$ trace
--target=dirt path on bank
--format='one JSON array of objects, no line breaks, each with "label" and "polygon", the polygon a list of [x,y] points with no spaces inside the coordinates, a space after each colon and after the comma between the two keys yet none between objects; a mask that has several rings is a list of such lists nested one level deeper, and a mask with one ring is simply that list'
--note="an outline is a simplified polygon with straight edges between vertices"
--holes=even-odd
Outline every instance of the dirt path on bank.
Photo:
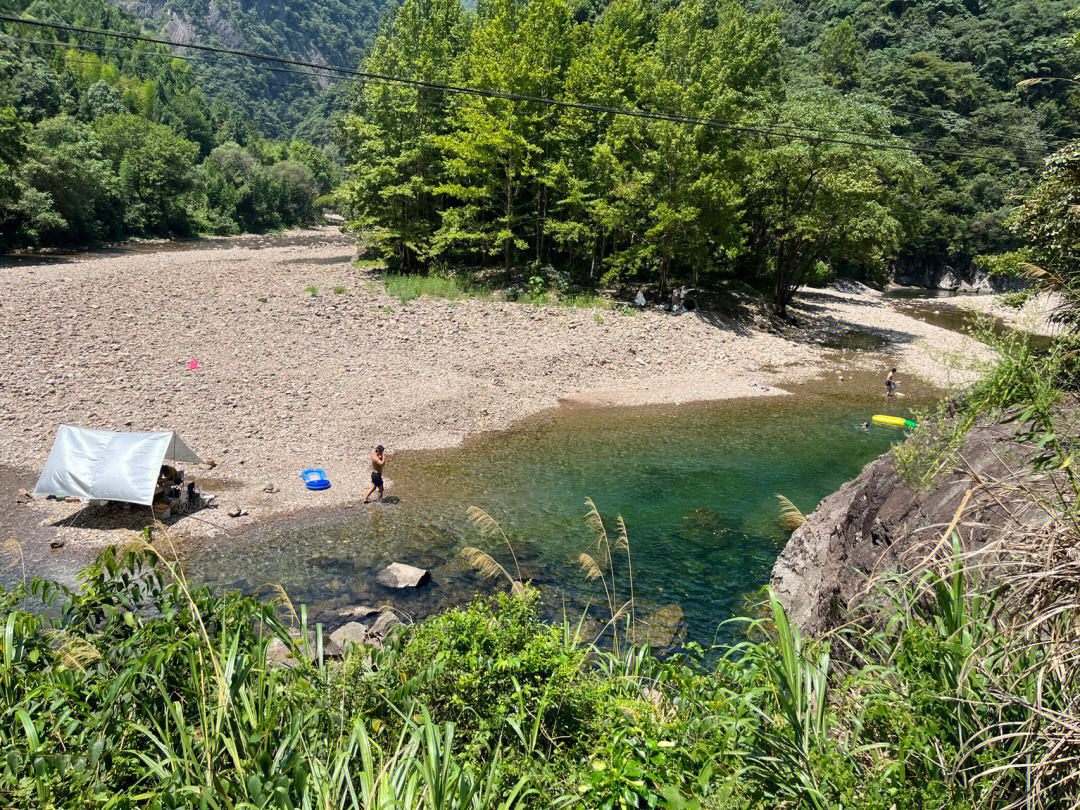
[{"label": "dirt path on bank", "polygon": [[[206,491],[221,491],[224,505],[241,504],[249,515],[230,521],[223,508],[180,519],[175,528],[194,536],[302,508],[360,500],[368,487],[368,454],[377,442],[393,451],[454,445],[469,433],[506,427],[523,416],[566,402],[590,405],[632,405],[782,394],[836,369],[861,369],[882,376],[890,363],[934,386],[949,387],[971,377],[966,358],[986,358],[986,348],[968,338],[899,313],[890,301],[863,287],[806,291],[795,308],[799,326],[779,326],[753,307],[737,318],[695,312],[677,316],[652,311],[632,315],[495,301],[418,299],[404,305],[387,295],[373,270],[350,265],[351,241],[332,227],[279,238],[217,240],[211,249],[145,249],[55,263],[21,261],[0,271],[0,464],[36,477],[60,424],[119,430],[175,430],[203,457],[217,461],[212,472],[194,472]],[[7,494],[0,506],[0,530],[15,530],[14,510],[32,511],[43,530],[84,546],[114,542],[116,528],[140,520],[122,513],[101,522],[77,505],[37,502],[17,507]],[[328,492],[308,493],[298,475],[309,466],[324,467],[334,484]],[[880,346],[864,351],[836,351],[865,341]]]}]

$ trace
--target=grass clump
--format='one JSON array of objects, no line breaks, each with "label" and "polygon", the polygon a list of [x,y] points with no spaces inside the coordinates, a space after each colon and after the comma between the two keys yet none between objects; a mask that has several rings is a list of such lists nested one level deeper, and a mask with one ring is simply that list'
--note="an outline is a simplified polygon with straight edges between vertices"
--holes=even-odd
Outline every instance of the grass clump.
[{"label": "grass clump", "polygon": [[914,417],[920,426],[902,443],[894,446],[892,452],[903,480],[916,491],[932,486],[953,467],[968,431],[981,417],[1014,421],[1023,428],[1017,439],[1022,442],[1039,442],[1041,466],[1056,460],[1061,464],[1069,454],[1055,427],[1055,407],[1066,389],[1074,387],[1080,371],[1078,363],[1080,344],[1073,338],[1059,338],[1044,352],[1034,351],[1026,335],[1014,331],[997,336],[985,322],[976,326],[976,337],[995,350],[996,360],[985,368],[979,381],[956,403],[941,402],[931,411],[918,412]]},{"label": "grass clump", "polygon": [[313,283],[309,283],[303,290],[312,297],[317,297],[319,293],[319,287]]},{"label": "grass clump", "polygon": [[[1077,733],[1075,584],[1080,579],[1075,528],[1059,522],[1048,557],[1045,533],[1015,538],[995,550],[1006,574],[988,587],[957,542],[947,555],[928,554],[912,573],[879,581],[873,616],[825,639],[805,639],[769,591],[757,619],[744,619],[747,640],[707,655],[697,646],[664,661],[628,638],[621,653],[581,642],[580,626],[541,621],[538,592],[528,587],[474,602],[393,633],[381,650],[353,651],[340,666],[329,666],[308,631],[305,609],[284,605],[299,627],[297,640],[278,616],[283,606],[188,585],[178,566],[147,539],[105,552],[81,574],[78,592],[41,580],[0,593],[0,744],[4,751],[0,800],[15,807],[331,807],[355,810],[515,810],[519,808],[853,808],[861,810],[1012,807],[1028,798],[1038,807],[1066,806],[1077,787],[1080,737]],[[590,515],[607,588],[628,577],[629,547],[621,521],[618,538],[608,538],[594,507]],[[274,638],[294,652],[296,667],[272,666],[266,651]],[[28,594],[51,607],[51,618],[25,611]]]},{"label": "grass clump", "polygon": [[474,284],[470,278],[462,275],[443,276],[439,275],[420,276],[416,275],[391,274],[383,276],[383,282],[388,294],[399,299],[403,305],[422,296],[452,300],[473,297],[482,297],[489,294],[486,288]]},{"label": "grass clump", "polygon": [[1020,309],[1033,297],[1037,294],[1037,290],[1033,287],[1027,287],[1019,290],[1003,293],[998,297],[998,301],[1003,305],[1011,308]]},{"label": "grass clump", "polygon": [[332,290],[334,295],[340,295],[347,294],[348,291],[346,287],[341,285],[337,285],[339,286],[334,286]]}]

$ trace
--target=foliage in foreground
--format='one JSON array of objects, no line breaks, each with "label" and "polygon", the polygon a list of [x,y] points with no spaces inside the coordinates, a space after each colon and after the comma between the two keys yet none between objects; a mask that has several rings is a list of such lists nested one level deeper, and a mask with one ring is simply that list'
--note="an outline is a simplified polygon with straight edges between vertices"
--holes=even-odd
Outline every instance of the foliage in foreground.
[{"label": "foliage in foreground", "polygon": [[[884,586],[881,612],[864,628],[816,641],[804,640],[770,593],[763,619],[745,620],[748,640],[708,656],[696,649],[663,661],[639,646],[618,657],[579,642],[573,627],[543,624],[531,589],[473,603],[405,629],[380,651],[352,652],[341,665],[327,662],[313,649],[296,668],[267,666],[266,646],[275,637],[296,645],[271,604],[190,587],[153,544],[140,540],[123,549],[109,549],[82,573],[78,593],[40,580],[0,595],[0,801],[20,807],[336,807],[363,808],[666,807],[1005,807],[1030,795],[1038,806],[1064,806],[1075,785],[1078,743],[1067,731],[1076,718],[1074,668],[1061,665],[1076,642],[1071,604],[1048,605],[1029,568],[984,594],[960,553],[926,564],[923,574]],[[1075,533],[1061,527],[1055,539],[1062,561],[1076,548]],[[46,604],[48,618],[26,610],[29,598]],[[1078,573],[1055,567],[1056,585]],[[1030,643],[1050,634],[1058,645]]]}]

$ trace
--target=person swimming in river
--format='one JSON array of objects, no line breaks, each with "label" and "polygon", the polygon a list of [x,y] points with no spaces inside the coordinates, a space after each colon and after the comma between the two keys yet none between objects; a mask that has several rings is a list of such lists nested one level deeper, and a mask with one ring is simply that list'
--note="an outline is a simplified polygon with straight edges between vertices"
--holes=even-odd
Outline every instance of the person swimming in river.
[{"label": "person swimming in river", "polygon": [[367,493],[364,500],[365,504],[369,502],[372,494],[378,489],[378,499],[380,503],[383,501],[384,489],[383,475],[382,474],[385,461],[385,452],[382,445],[378,445],[373,453],[371,457],[371,487]]},{"label": "person swimming in river", "polygon": [[895,377],[897,370],[896,368],[892,368],[888,374],[886,380],[887,397],[891,397],[896,395],[897,382],[895,381]]}]

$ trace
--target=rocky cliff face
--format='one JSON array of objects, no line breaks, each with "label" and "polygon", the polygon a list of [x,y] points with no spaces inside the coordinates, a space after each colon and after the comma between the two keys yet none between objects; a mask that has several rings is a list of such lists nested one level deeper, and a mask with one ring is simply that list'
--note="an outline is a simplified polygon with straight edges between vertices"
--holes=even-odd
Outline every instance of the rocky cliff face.
[{"label": "rocky cliff face", "polygon": [[989,293],[1013,291],[1021,288],[1025,282],[1014,277],[990,275],[983,270],[970,263],[954,267],[947,264],[942,260],[902,260],[897,262],[893,268],[893,282],[900,285],[953,291]]},{"label": "rocky cliff face", "polygon": [[986,543],[1014,520],[1029,523],[1039,520],[1039,514],[1027,500],[1022,504],[1005,502],[992,483],[1008,479],[1028,478],[1027,446],[1014,442],[1015,424],[989,424],[976,427],[969,433],[952,472],[926,491],[915,492],[902,481],[891,452],[868,464],[858,477],[824,500],[793,535],[773,567],[772,583],[793,622],[809,634],[817,634],[837,625],[868,596],[867,580],[872,575],[905,564],[923,542],[937,540],[953,520],[967,490],[973,491],[962,516],[960,532],[967,548]]}]

